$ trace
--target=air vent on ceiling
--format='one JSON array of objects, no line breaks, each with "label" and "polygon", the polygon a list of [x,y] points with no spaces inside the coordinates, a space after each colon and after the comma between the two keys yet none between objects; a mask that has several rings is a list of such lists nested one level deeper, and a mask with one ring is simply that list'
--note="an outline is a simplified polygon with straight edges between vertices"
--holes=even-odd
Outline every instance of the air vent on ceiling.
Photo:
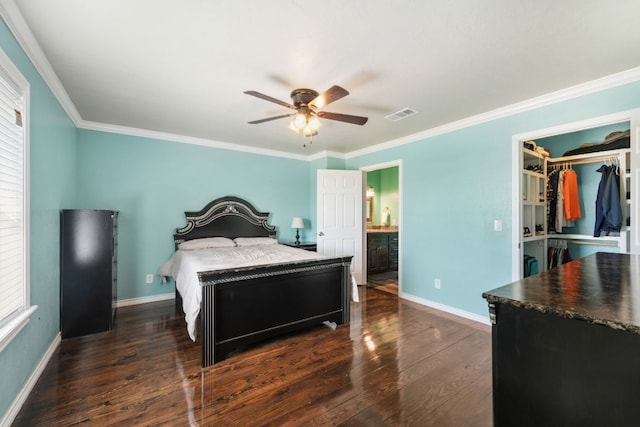
[{"label": "air vent on ceiling", "polygon": [[398,121],[410,116],[414,115],[418,113],[417,111],[411,108],[407,107],[392,114],[384,117],[387,119],[393,121]]}]

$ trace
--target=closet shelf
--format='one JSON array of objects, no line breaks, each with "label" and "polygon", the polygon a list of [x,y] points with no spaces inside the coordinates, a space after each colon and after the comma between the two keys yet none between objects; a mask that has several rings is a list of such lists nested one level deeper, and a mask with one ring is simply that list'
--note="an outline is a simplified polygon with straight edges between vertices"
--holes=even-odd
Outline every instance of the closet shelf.
[{"label": "closet shelf", "polygon": [[531,236],[523,237],[523,239],[522,239],[524,243],[531,242],[540,241],[544,241],[547,236],[548,238],[548,235],[535,235]]},{"label": "closet shelf", "polygon": [[545,174],[537,172],[531,170],[523,169],[523,173],[534,177],[543,178],[543,180],[546,176]]},{"label": "closet shelf", "polygon": [[543,160],[548,157],[541,154],[537,152],[524,147],[522,147],[522,152],[526,155],[528,155]]}]

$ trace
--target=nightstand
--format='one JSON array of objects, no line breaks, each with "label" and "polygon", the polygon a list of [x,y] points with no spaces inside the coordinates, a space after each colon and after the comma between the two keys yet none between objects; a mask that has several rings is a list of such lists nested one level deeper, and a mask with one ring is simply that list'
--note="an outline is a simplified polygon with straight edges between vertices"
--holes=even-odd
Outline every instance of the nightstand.
[{"label": "nightstand", "polygon": [[281,244],[288,246],[303,249],[309,251],[316,251],[317,249],[317,244],[314,242],[302,242],[298,245],[295,244],[295,242],[285,242]]}]

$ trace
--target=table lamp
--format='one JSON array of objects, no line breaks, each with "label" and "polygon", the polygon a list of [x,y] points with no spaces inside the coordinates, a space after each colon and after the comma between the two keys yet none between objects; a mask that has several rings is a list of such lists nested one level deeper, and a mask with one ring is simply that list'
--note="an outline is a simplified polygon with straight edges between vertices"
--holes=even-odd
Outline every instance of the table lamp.
[{"label": "table lamp", "polygon": [[299,229],[305,228],[304,227],[303,219],[300,217],[294,217],[291,224],[291,228],[295,228],[296,230],[296,238],[295,245],[298,246],[300,245],[299,237]]}]

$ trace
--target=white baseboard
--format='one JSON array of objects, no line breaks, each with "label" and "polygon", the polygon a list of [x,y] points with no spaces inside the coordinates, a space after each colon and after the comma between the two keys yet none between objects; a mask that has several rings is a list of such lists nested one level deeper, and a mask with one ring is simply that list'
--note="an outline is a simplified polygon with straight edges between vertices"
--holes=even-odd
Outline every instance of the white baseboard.
[{"label": "white baseboard", "polygon": [[58,347],[61,341],[61,334],[57,333],[49,347],[19,393],[14,400],[2,419],[0,421],[0,427],[9,427],[13,422],[30,394],[55,351]]},{"label": "white baseboard", "polygon": [[116,307],[123,307],[128,306],[148,303],[161,301],[170,300],[175,298],[175,292],[170,292],[172,293],[168,293],[150,296],[144,297],[134,298],[119,300],[116,303]]},{"label": "white baseboard", "polygon": [[417,297],[413,295],[401,292],[400,291],[399,297],[413,302],[461,317],[487,325],[491,325],[489,315],[485,316],[480,315],[453,307],[425,299]]}]

